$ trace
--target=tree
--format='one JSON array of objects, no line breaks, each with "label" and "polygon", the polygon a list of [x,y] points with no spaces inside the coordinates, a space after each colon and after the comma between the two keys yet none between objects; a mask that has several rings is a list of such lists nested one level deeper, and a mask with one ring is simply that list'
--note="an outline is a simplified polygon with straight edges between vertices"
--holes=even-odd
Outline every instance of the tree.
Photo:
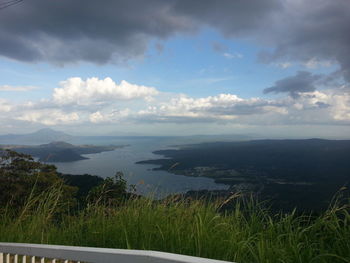
[{"label": "tree", "polygon": [[51,165],[43,164],[34,160],[31,156],[10,150],[0,150],[0,208],[9,205],[15,209],[22,207],[29,197],[33,197],[38,196],[42,193],[53,187],[60,188],[61,190],[61,200],[73,203],[75,202],[74,195],[77,188],[65,185],[63,179],[59,177],[55,166]]},{"label": "tree", "polygon": [[[97,204],[111,205],[114,204],[120,204],[120,202],[131,195],[127,190],[127,183],[122,172],[117,172],[114,177],[109,177],[105,178],[103,182],[99,185],[93,188],[90,192],[88,196],[88,201]],[[134,190],[134,186],[131,186],[131,190]]]}]

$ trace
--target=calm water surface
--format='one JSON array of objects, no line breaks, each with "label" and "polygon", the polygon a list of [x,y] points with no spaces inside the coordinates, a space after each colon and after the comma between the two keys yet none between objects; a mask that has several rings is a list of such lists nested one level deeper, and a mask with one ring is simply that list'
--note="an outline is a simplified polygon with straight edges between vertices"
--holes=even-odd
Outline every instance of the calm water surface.
[{"label": "calm water surface", "polygon": [[169,146],[177,143],[168,139],[159,139],[115,139],[90,141],[80,141],[74,143],[90,143],[104,145],[109,144],[120,145],[124,145],[128,144],[129,146],[112,151],[86,155],[84,155],[90,159],[67,163],[54,163],[60,172],[74,174],[82,174],[86,173],[96,175],[103,177],[112,176],[118,171],[122,171],[128,183],[136,185],[137,191],[141,194],[154,194],[158,196],[163,196],[168,194],[184,192],[190,190],[211,189],[227,189],[228,187],[222,184],[216,184],[213,179],[206,178],[190,177],[172,174],[166,171],[153,171],[152,169],[160,166],[145,164],[136,164],[138,161],[164,158],[162,156],[151,153],[156,150],[175,148]]}]

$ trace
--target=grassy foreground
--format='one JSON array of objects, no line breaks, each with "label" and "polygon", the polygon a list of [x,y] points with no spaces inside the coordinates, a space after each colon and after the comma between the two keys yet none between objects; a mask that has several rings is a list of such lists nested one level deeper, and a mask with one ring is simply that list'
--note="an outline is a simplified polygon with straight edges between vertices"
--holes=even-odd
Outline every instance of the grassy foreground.
[{"label": "grassy foreground", "polygon": [[10,208],[6,208],[0,215],[0,242],[20,242],[134,249],[156,250],[244,263],[249,262],[350,262],[350,221],[349,206],[334,206],[319,216],[298,215],[294,213],[286,214],[272,214],[254,201],[244,201],[238,197],[233,197],[231,202],[235,202],[235,209],[230,212],[219,212],[222,202],[207,202],[195,200],[169,200],[162,202],[154,202],[147,199],[131,199],[118,206],[89,205],[78,212],[62,212],[63,208],[60,202],[60,189],[52,190],[36,198],[31,198],[21,210],[14,213]]}]

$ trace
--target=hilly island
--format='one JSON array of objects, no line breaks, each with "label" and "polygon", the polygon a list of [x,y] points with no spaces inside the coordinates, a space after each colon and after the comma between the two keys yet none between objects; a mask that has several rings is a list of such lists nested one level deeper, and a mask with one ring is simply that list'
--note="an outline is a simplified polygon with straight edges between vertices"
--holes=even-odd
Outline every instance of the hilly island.
[{"label": "hilly island", "polygon": [[275,208],[282,209],[292,209],[296,206],[300,209],[317,210],[326,208],[334,195],[339,189],[345,189],[350,181],[350,163],[349,159],[350,153],[350,140],[301,139],[303,140],[256,140],[236,142],[216,142],[178,146],[178,149],[162,150],[153,153],[165,156],[159,159],[142,161],[138,163],[161,165],[157,169],[165,170],[177,174],[194,177],[208,177],[214,179],[216,183],[229,184],[229,190],[205,191],[190,191],[189,195],[225,195],[238,192],[253,192],[265,200],[273,200]]},{"label": "hilly island", "polygon": [[51,142],[51,143],[31,146],[25,145],[0,145],[0,148],[14,150],[18,152],[30,155],[34,157],[38,158],[39,161],[46,162],[69,162],[82,160],[89,158],[83,155],[87,154],[102,153],[100,152],[112,151],[118,148],[124,147],[127,145],[121,145],[117,146],[113,145],[102,146],[88,145],[75,145],[61,141]]}]

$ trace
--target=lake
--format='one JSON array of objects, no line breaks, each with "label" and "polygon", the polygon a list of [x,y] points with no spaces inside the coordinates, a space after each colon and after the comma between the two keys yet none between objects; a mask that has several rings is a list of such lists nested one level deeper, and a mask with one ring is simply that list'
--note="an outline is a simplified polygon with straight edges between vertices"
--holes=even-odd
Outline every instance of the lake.
[{"label": "lake", "polygon": [[156,150],[175,148],[169,145],[178,145],[184,143],[178,139],[160,137],[158,138],[129,138],[97,137],[94,139],[90,137],[89,138],[77,140],[73,143],[80,144],[86,143],[98,145],[105,145],[109,144],[118,145],[130,145],[123,148],[120,148],[113,151],[84,155],[90,159],[66,163],[54,163],[59,172],[73,174],[84,174],[84,173],[96,175],[103,177],[113,176],[118,171],[123,171],[128,184],[135,184],[138,193],[143,195],[152,194],[159,197],[175,193],[182,193],[191,190],[199,190],[206,189],[210,190],[219,189],[227,189],[228,185],[216,184],[213,179],[201,177],[189,177],[181,175],[177,175],[164,171],[155,171],[152,169],[159,166],[146,164],[136,164],[136,162],[146,160],[164,158],[162,156],[151,153]]}]

